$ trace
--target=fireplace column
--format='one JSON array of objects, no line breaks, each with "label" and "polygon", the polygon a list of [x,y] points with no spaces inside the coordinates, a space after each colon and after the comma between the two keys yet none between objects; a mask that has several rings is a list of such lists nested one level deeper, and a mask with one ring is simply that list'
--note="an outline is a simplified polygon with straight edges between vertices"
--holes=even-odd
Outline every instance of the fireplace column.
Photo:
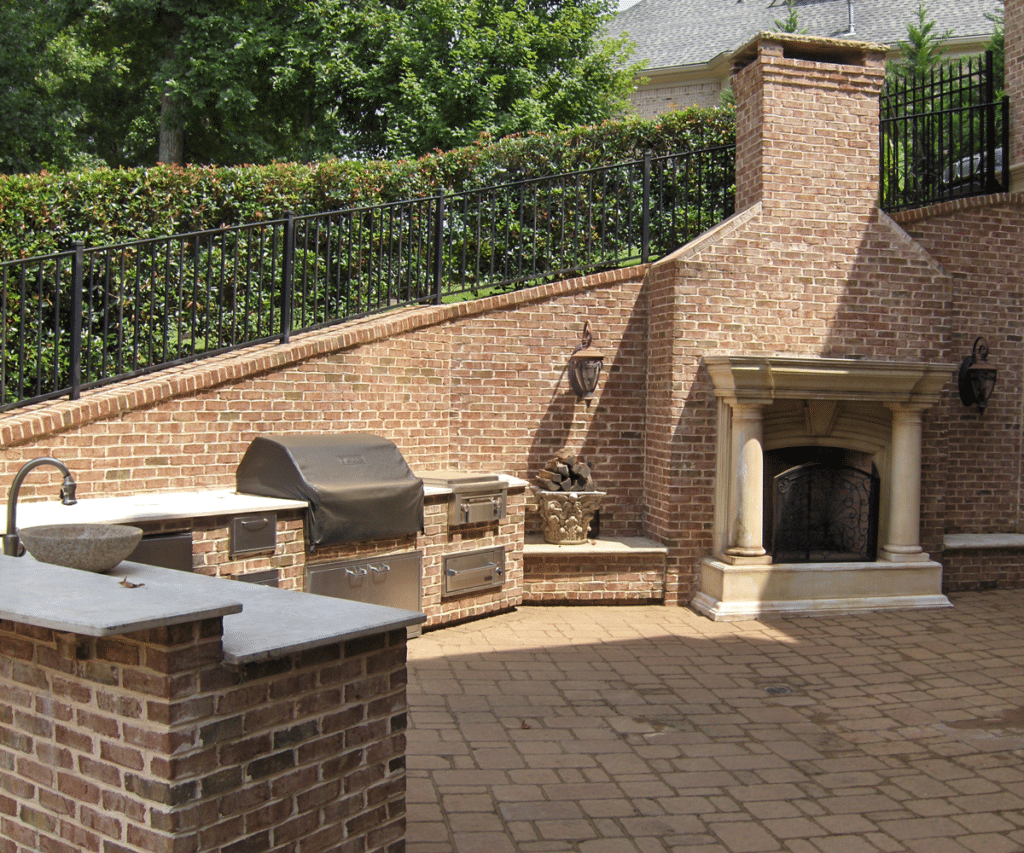
[{"label": "fireplace column", "polygon": [[731,412],[731,484],[729,500],[729,530],[726,557],[733,564],[772,563],[763,546],[763,405],[729,401]]},{"label": "fireplace column", "polygon": [[893,412],[892,438],[891,445],[892,453],[890,483],[890,506],[888,540],[881,548],[881,559],[896,562],[917,562],[929,560],[929,555],[923,552],[920,542],[921,451],[922,431],[922,412],[929,406],[893,403],[887,405]]}]

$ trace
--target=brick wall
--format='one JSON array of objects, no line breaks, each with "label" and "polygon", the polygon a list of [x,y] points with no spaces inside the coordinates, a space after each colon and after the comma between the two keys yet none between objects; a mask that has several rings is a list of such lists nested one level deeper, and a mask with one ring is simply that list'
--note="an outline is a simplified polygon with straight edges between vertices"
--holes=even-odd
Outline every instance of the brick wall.
[{"label": "brick wall", "polygon": [[559,604],[570,603],[585,604],[608,603],[624,604],[659,603],[664,602],[665,563],[662,555],[646,555],[640,558],[627,555],[604,554],[591,556],[574,553],[565,555],[545,553],[528,557],[526,561],[522,602],[530,604]]},{"label": "brick wall", "polygon": [[1020,548],[986,548],[948,551],[942,555],[943,573],[943,591],[950,592],[1004,588],[1024,588],[1024,565]]},{"label": "brick wall", "polygon": [[667,85],[654,85],[650,84],[637,88],[630,96],[630,101],[638,115],[643,118],[654,118],[664,113],[693,107],[712,108],[720,106],[723,87],[720,81],[711,80],[695,83],[682,83]]},{"label": "brick wall", "polygon": [[1005,91],[1010,100],[1010,142],[1011,190],[1018,192],[1024,191],[1024,2],[1020,0],[1007,0],[1004,4],[1005,68]]},{"label": "brick wall", "polygon": [[235,667],[222,664],[220,619],[107,638],[91,638],[3,622],[0,632],[0,849],[59,853],[235,853],[293,849],[300,838],[302,851],[396,853],[404,847],[405,630],[327,646],[266,663]]},{"label": "brick wall", "polygon": [[[415,471],[460,466],[506,473],[530,480],[550,457],[564,449],[591,458],[599,486],[610,494],[602,521],[608,533],[639,534],[643,516],[639,478],[642,467],[646,309],[641,290],[644,268],[634,268],[460,305],[403,312],[305,336],[288,346],[266,346],[87,394],[79,402],[62,401],[0,416],[0,479],[10,482],[20,465],[34,456],[51,455],[67,462],[79,484],[78,499],[174,489],[234,488],[234,470],[253,436],[270,432],[370,431],[394,440]],[[584,318],[589,320],[606,365],[598,396],[588,407],[572,395],[564,372],[570,355],[579,340]],[[55,495],[49,468],[30,474],[22,492],[26,500]]]}]

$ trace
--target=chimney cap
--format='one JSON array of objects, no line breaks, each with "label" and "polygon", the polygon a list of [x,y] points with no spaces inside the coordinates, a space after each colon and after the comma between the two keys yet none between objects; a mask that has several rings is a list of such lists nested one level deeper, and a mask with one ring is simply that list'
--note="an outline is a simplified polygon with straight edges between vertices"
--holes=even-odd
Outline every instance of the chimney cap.
[{"label": "chimney cap", "polygon": [[755,61],[769,44],[774,48],[770,52],[786,58],[851,66],[864,67],[874,62],[884,62],[888,49],[886,45],[854,40],[787,33],[761,31],[732,55],[732,70],[734,74]]}]

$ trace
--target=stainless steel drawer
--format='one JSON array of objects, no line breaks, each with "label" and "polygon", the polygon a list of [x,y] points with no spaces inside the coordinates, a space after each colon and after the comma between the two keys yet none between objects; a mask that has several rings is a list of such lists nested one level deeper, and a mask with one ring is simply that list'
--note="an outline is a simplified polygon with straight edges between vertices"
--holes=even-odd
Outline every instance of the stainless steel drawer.
[{"label": "stainless steel drawer", "polygon": [[444,558],[442,597],[501,587],[505,580],[505,550],[501,546],[473,552],[451,555]]},{"label": "stainless steel drawer", "polygon": [[270,513],[245,515],[232,518],[230,524],[230,543],[229,548],[231,557],[268,551],[274,551],[276,547],[276,513]]},{"label": "stainless steel drawer", "polygon": [[[306,565],[305,592],[420,612],[422,552],[416,551],[371,558]],[[409,629],[410,637],[418,634],[421,630],[419,625]]]},{"label": "stainless steel drawer", "polygon": [[458,525],[480,523],[503,519],[506,514],[507,490],[501,490],[487,494],[475,495],[456,492],[450,501],[449,514],[449,525]]}]

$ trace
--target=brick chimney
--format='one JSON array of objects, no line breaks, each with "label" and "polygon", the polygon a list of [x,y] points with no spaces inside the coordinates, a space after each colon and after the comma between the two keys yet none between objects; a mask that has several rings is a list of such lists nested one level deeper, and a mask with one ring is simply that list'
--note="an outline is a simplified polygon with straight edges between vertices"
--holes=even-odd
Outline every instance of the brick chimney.
[{"label": "brick chimney", "polygon": [[878,120],[879,96],[885,73],[885,46],[866,43],[779,33],[761,33],[733,56],[733,83],[737,106],[736,209],[740,211],[761,200],[765,215],[788,218],[790,214],[809,219],[866,215],[877,207],[879,164]]},{"label": "brick chimney", "polygon": [[1010,101],[1010,188],[1012,192],[1024,192],[1024,122],[1021,117],[1024,106],[1024,0],[1006,0],[1004,7],[1005,68],[1005,89]]}]

